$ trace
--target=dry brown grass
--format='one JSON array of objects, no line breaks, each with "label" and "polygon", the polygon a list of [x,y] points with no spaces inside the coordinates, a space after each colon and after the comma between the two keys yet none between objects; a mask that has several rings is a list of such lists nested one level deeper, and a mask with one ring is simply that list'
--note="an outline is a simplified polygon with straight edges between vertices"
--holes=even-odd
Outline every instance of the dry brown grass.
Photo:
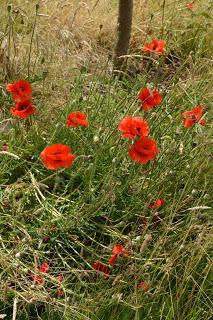
[{"label": "dry brown grass", "polygon": [[[84,1],[70,0],[65,1],[47,0],[36,1],[12,0],[7,2],[0,0],[2,9],[0,26],[1,30],[0,36],[1,46],[0,58],[5,66],[6,65],[8,49],[8,27],[4,28],[8,21],[7,4],[12,4],[12,30],[10,56],[13,78],[26,77],[33,21],[35,17],[35,6],[39,2],[39,8],[32,46],[30,70],[32,79],[46,77],[45,85],[42,89],[40,83],[37,87],[39,96],[43,95],[51,108],[59,107],[66,103],[72,84],[72,80],[79,71],[86,71],[88,76],[94,73],[94,66],[102,66],[112,54],[116,36],[117,6],[118,0],[88,0]],[[135,0],[131,45],[131,54],[140,54],[140,49],[145,41],[154,38],[163,37],[166,41],[169,48],[174,52],[186,40],[181,38],[186,26],[190,22],[191,14],[185,7],[186,1],[179,1],[169,0],[158,3],[157,1]],[[201,12],[207,3],[203,0],[195,3],[196,12]],[[5,84],[5,70],[2,70],[2,84]],[[178,18],[181,12],[182,19]]]},{"label": "dry brown grass", "polygon": [[[45,82],[45,92],[49,95],[48,104],[63,105],[70,90],[70,86],[71,80],[82,67],[95,64],[104,62],[109,52],[113,47],[115,35],[116,19],[116,4],[109,5],[109,1],[65,1],[45,0],[39,2],[39,7],[31,56],[31,74],[41,77],[48,74],[48,81]],[[29,52],[30,41],[32,32],[32,25],[35,15],[35,6],[38,1],[30,1],[16,0],[7,2],[12,4],[13,35],[11,38],[11,50],[12,72],[14,78],[25,77],[27,72],[27,63]],[[3,65],[6,65],[6,57],[8,50],[8,27],[5,31],[5,26],[8,20],[7,15],[7,6],[4,1],[0,1],[3,9],[1,14],[2,20],[0,24],[2,29],[1,38],[2,48],[1,52]],[[4,73],[2,77],[2,83],[5,82]]]}]

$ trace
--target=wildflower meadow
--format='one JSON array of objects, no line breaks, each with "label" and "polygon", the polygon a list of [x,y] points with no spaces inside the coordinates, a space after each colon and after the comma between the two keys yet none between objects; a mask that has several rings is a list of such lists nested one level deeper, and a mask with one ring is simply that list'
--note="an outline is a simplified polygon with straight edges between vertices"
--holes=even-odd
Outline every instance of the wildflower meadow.
[{"label": "wildflower meadow", "polygon": [[157,1],[135,0],[130,44],[125,69],[115,70],[112,58],[116,35],[117,1],[58,1],[54,0],[32,1],[1,1],[0,38],[0,268],[0,319],[84,320],[207,320],[213,318],[212,262],[213,132],[212,127],[213,83],[213,1],[196,0],[191,2],[168,0]]}]

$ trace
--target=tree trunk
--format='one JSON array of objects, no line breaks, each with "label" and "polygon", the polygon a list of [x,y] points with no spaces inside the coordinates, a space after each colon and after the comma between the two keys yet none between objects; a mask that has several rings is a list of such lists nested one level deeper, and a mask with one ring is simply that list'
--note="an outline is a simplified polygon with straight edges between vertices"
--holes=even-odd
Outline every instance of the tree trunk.
[{"label": "tree trunk", "polygon": [[114,55],[114,69],[121,70],[125,70],[126,66],[126,62],[128,60],[124,57],[125,58],[119,58],[124,55],[127,55],[128,52],[131,33],[132,22],[133,8],[133,0],[119,0],[119,5],[118,22],[118,26],[117,41],[115,50]]}]

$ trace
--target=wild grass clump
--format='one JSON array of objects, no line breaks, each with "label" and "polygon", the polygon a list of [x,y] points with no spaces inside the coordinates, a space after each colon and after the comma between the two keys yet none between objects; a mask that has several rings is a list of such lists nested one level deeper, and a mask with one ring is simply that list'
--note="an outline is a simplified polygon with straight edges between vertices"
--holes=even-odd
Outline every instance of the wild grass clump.
[{"label": "wild grass clump", "polygon": [[[212,93],[211,89],[212,71],[211,51],[206,39],[211,37],[210,6],[201,6],[191,13],[182,3],[177,5],[183,22],[175,16],[175,11],[170,2],[161,8],[146,5],[144,25],[149,28],[148,15],[156,13],[152,21],[153,30],[145,33],[148,40],[160,37],[155,28],[161,24],[161,37],[166,39],[166,52],[162,55],[141,53],[138,43],[139,26],[138,15],[140,3],[136,1],[133,31],[134,49],[132,46],[128,72],[122,79],[112,75],[110,58],[106,56],[106,45],[93,52],[99,43],[94,40],[91,51],[80,66],[60,53],[61,43],[57,42],[56,51],[47,53],[44,48],[51,50],[53,44],[47,41],[57,33],[47,34],[54,17],[39,16],[48,21],[45,28],[38,23],[33,32],[33,14],[28,22],[29,29],[18,29],[17,20],[13,19],[13,41],[21,36],[23,43],[20,54],[15,53],[17,60],[9,59],[2,70],[0,128],[0,185],[0,318],[27,319],[97,319],[136,320],[145,319],[210,319],[212,311],[211,289],[212,189]],[[151,160],[144,164],[135,162],[128,150],[146,133],[156,144],[157,148]],[[17,98],[10,93],[7,85],[20,79],[27,79],[33,89],[27,98],[35,109],[25,108],[26,114],[19,113]],[[138,130],[132,140],[124,137],[117,127],[126,116],[143,118],[149,126],[149,134]],[[46,147],[61,143],[72,149],[67,153],[75,156],[70,162],[60,162],[59,168],[52,168],[59,160],[51,162]],[[146,112],[138,97],[140,90],[147,87],[151,90],[156,87],[163,100]],[[77,111],[83,113],[87,120],[84,125],[68,126],[67,116]],[[25,39],[32,40],[30,62],[23,53],[26,48]],[[193,110],[197,106],[203,106],[202,115],[182,113]],[[195,20],[202,24],[202,30],[191,25],[193,35],[187,31],[189,23],[195,24]],[[36,52],[36,35],[42,35],[40,46],[41,50]],[[47,0],[42,8],[49,9],[39,13],[49,15],[51,11]],[[12,3],[11,15],[15,15],[14,8],[21,8],[21,2]],[[58,16],[56,25],[61,26],[69,19],[67,10],[67,17],[62,20]],[[76,23],[82,21],[74,9],[72,14]],[[87,26],[94,30],[87,20],[81,35],[85,37]],[[74,51],[69,42],[64,44],[64,48]],[[94,24],[100,21],[89,12]],[[11,31],[7,25],[6,40]],[[93,3],[96,11],[101,5]],[[9,16],[4,12],[4,22]],[[45,61],[40,61],[45,51]],[[111,43],[111,35],[105,39]],[[32,12],[30,4],[25,7]],[[25,9],[23,19],[28,16]],[[109,10],[115,10],[113,3]],[[194,36],[199,29],[199,37]]]}]

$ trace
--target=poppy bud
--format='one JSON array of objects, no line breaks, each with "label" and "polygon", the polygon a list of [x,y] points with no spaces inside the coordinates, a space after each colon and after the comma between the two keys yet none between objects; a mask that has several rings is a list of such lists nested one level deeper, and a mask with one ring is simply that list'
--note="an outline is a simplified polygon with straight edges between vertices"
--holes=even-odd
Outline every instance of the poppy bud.
[{"label": "poppy bud", "polygon": [[49,237],[51,236],[44,236],[42,239],[43,244],[44,243],[48,243],[51,238]]}]

